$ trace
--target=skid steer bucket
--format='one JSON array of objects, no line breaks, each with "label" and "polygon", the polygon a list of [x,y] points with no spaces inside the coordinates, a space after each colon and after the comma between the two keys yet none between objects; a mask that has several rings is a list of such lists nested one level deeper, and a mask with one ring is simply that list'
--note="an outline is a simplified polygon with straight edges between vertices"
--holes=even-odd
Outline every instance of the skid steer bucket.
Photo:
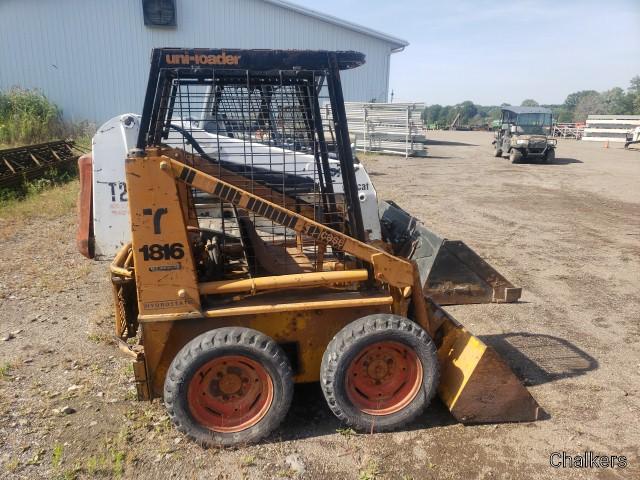
[{"label": "skid steer bucket", "polygon": [[392,202],[379,201],[379,209],[383,237],[393,245],[395,254],[415,261],[418,267],[421,286],[426,297],[429,316],[437,327],[435,336],[438,346],[438,358],[441,370],[441,378],[438,390],[439,396],[457,420],[464,423],[480,423],[534,421],[540,418],[540,409],[536,401],[494,349],[487,345],[468,331],[438,305],[501,302],[516,302],[520,297],[522,289],[516,288],[463,242],[444,240],[428,229],[417,220]]},{"label": "skid steer bucket", "polygon": [[439,304],[444,305],[503,302],[515,302],[521,297],[521,288],[515,287],[462,241],[451,241],[441,238],[393,202],[378,201],[383,237],[392,244],[396,255],[416,261],[418,267],[424,294]]},{"label": "skid steer bucket", "polygon": [[535,421],[539,419],[542,412],[536,401],[496,351],[466,330],[463,326],[436,304],[429,300],[428,305],[430,317],[440,323],[436,336],[438,347],[438,358],[441,370],[438,394],[455,418],[462,423],[485,423]]}]

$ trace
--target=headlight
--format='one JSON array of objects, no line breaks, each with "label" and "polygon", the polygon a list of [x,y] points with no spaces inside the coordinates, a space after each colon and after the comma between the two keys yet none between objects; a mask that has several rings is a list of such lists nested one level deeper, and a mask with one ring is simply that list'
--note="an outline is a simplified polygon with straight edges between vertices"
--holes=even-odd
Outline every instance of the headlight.
[{"label": "headlight", "polygon": [[519,145],[526,145],[528,142],[528,140],[524,139],[518,139],[516,143]]}]

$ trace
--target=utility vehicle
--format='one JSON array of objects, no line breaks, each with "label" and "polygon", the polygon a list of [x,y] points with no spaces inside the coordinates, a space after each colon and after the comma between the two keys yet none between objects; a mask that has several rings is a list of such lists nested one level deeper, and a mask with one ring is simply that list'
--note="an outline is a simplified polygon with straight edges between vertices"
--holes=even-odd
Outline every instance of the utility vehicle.
[{"label": "utility vehicle", "polygon": [[495,147],[494,156],[509,158],[512,163],[529,162],[538,162],[553,163],[555,156],[555,149],[558,141],[551,137],[553,121],[552,113],[550,109],[539,107],[510,107],[502,107],[501,124],[495,135],[493,143]]}]

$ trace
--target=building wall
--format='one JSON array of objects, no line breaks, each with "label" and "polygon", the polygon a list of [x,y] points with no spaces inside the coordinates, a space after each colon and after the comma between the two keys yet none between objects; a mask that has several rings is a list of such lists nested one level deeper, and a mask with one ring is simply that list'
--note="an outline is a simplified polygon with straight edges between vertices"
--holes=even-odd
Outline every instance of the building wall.
[{"label": "building wall", "polygon": [[150,52],[153,47],[224,48],[253,48],[355,50],[365,53],[367,63],[362,67],[343,73],[343,87],[347,101],[387,100],[391,48],[395,47],[385,41],[356,32],[258,0],[177,0],[177,28],[148,27],[143,24],[142,0],[0,0],[0,90],[15,86],[40,89],[62,108],[66,117],[75,121],[87,119],[99,124],[119,113],[141,111],[148,73]]}]

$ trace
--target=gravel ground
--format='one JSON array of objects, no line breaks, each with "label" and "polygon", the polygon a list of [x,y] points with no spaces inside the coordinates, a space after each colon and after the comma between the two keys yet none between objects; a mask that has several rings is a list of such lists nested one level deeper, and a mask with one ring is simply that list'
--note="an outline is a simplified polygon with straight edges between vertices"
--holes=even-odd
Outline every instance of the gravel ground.
[{"label": "gravel ground", "polygon": [[[106,263],[89,262],[75,252],[75,212],[49,214],[48,209],[21,219],[0,215],[0,240],[6,260],[0,264],[0,473],[3,478],[334,478],[357,479],[390,478],[551,478],[561,474],[568,478],[639,478],[640,474],[640,291],[640,153],[584,142],[560,141],[554,165],[515,165],[491,155],[490,134],[479,132],[432,132],[428,158],[369,157],[364,160],[381,197],[394,200],[448,239],[462,239],[525,292],[519,304],[463,306],[448,308],[458,320],[501,352],[547,413],[548,419],[530,424],[509,424],[466,427],[456,423],[438,401],[407,431],[359,436],[343,428],[326,407],[317,384],[297,388],[292,409],[283,426],[260,445],[226,450],[201,450],[172,429],[160,403],[136,402],[131,368],[110,340],[113,319]],[[597,455],[626,455],[627,469],[553,469],[548,456],[555,451],[576,455],[589,450]]]}]

